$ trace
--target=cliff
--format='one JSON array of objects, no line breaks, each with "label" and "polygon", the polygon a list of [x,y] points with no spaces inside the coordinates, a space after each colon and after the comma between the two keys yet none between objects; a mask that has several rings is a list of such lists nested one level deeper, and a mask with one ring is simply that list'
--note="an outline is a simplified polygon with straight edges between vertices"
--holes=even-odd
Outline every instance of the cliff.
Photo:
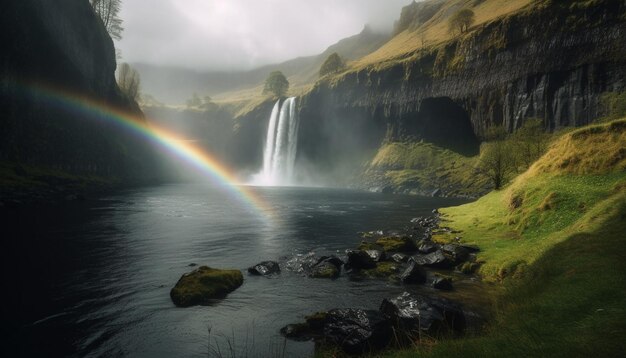
[{"label": "cliff", "polygon": [[[320,82],[302,99],[301,114],[303,123],[318,123],[330,117],[346,119],[346,113],[357,113],[358,121],[353,123],[357,128],[364,123],[376,130],[379,143],[385,133],[394,141],[410,137],[440,144],[444,147],[471,153],[477,149],[472,143],[472,134],[479,136],[490,126],[502,125],[510,131],[520,127],[525,118],[538,117],[543,119],[546,129],[554,130],[566,126],[583,126],[603,114],[602,95],[608,92],[619,92],[625,90],[626,66],[626,6],[622,1],[600,0],[587,2],[536,1],[517,12],[477,26],[465,35],[375,64],[356,68],[336,78]],[[468,148],[457,148],[463,138],[469,139]]]},{"label": "cliff", "polygon": [[[0,18],[0,43],[2,47],[0,60],[0,162],[16,163],[17,167],[26,166],[44,167],[68,173],[129,180],[144,179],[153,175],[152,170],[155,164],[152,148],[128,134],[122,132],[111,123],[79,113],[67,99],[85,97],[103,105],[141,118],[142,114],[136,103],[125,98],[118,88],[115,79],[116,60],[113,42],[87,0],[65,0],[53,1],[16,0],[4,2]],[[16,169],[18,175],[23,174],[23,169]]]}]

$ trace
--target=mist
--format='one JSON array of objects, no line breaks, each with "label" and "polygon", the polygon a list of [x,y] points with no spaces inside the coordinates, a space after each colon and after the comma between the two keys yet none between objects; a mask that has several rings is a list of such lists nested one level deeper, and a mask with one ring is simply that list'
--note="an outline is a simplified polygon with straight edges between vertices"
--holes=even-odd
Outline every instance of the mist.
[{"label": "mist", "polygon": [[246,70],[303,56],[319,54],[330,45],[343,38],[356,34],[367,24],[376,32],[390,32],[394,22],[399,16],[402,6],[407,5],[410,0],[320,0],[315,2],[302,0],[277,0],[265,1],[243,0],[210,0],[167,1],[129,0],[124,2],[120,13],[125,29],[122,40],[116,44],[124,62],[180,67],[202,71],[213,70],[229,71]]}]

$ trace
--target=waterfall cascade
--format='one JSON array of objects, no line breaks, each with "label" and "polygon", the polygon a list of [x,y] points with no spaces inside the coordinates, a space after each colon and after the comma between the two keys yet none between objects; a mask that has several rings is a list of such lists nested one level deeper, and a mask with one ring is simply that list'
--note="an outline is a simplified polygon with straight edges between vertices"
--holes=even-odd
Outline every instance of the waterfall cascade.
[{"label": "waterfall cascade", "polygon": [[262,185],[270,185],[274,186],[294,184],[294,167],[295,163],[297,146],[299,122],[296,112],[296,101],[295,97],[290,97],[281,104],[280,100],[276,102],[271,113],[264,150],[262,171],[256,178],[255,182]]}]

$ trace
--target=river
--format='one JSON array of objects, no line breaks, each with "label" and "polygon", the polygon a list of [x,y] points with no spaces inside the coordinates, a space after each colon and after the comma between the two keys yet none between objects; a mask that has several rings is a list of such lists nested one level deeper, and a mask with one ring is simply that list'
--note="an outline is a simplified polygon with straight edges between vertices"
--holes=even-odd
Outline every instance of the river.
[{"label": "river", "polygon": [[[4,350],[30,356],[207,357],[209,331],[211,327],[211,345],[229,356],[229,341],[241,355],[245,351],[248,356],[267,356],[285,350],[285,356],[312,356],[314,343],[285,341],[278,333],[282,326],[299,321],[312,312],[339,307],[377,308],[383,298],[403,292],[406,288],[385,280],[351,280],[344,274],[337,280],[310,279],[288,270],[273,278],[248,276],[244,269],[263,260],[277,260],[284,266],[299,255],[340,253],[360,243],[359,231],[403,228],[413,217],[430,214],[433,208],[461,204],[463,200],[382,194],[350,190],[315,188],[254,188],[273,216],[270,220],[256,209],[234,197],[230,189],[206,184],[171,184],[127,190],[85,201],[69,202],[58,207],[13,210],[5,227],[8,234],[3,244],[3,280],[8,289],[3,301],[4,328]],[[193,269],[190,264],[244,270],[244,285],[212,306],[176,308],[170,300],[169,291],[182,274]],[[410,290],[430,290],[418,287]]]}]

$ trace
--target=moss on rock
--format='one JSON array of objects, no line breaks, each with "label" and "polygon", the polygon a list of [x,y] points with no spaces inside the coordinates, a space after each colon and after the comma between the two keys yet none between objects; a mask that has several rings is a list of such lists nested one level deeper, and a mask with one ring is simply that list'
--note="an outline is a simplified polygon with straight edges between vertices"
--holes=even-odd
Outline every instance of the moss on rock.
[{"label": "moss on rock", "polygon": [[412,238],[405,236],[400,237],[384,237],[376,240],[375,244],[381,246],[385,251],[392,252],[412,252],[417,250],[417,246]]},{"label": "moss on rock", "polygon": [[359,244],[358,249],[359,250],[378,250],[383,251],[384,249],[382,246],[375,243],[366,241],[363,241]]},{"label": "moss on rock", "polygon": [[400,271],[399,265],[394,262],[378,262],[375,268],[370,269],[362,270],[362,275],[373,278],[392,278],[392,276],[397,275]]},{"label": "moss on rock", "polygon": [[322,263],[314,267],[311,273],[310,277],[315,278],[328,278],[333,279],[338,277],[340,273],[339,269],[331,263],[327,262],[322,262]]},{"label": "moss on rock", "polygon": [[209,304],[211,299],[222,298],[243,284],[243,274],[238,270],[224,270],[216,269],[205,266],[202,266],[195,270],[182,276],[170,292],[170,297],[175,305],[181,307],[187,307],[195,305],[204,305]]}]

